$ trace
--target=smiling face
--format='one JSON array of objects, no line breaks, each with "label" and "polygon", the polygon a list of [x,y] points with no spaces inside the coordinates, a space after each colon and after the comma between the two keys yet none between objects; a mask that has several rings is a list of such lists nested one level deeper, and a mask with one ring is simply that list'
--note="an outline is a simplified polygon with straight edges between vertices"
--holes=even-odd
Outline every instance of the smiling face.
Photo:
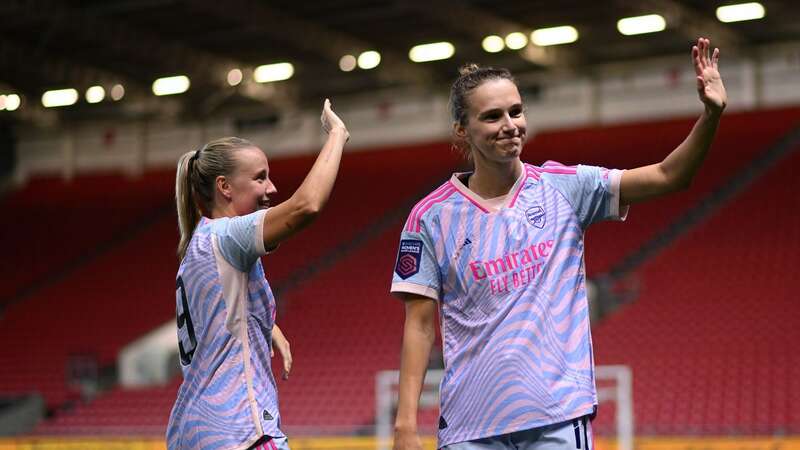
[{"label": "smiling face", "polygon": [[256,147],[248,147],[235,152],[234,157],[236,164],[235,170],[228,178],[230,193],[230,201],[236,215],[245,215],[269,207],[269,196],[277,192],[276,188],[269,178],[269,166],[265,153]]},{"label": "smiling face", "polygon": [[516,85],[508,79],[494,79],[483,82],[467,95],[467,115],[465,124],[455,123],[455,134],[470,146],[473,158],[478,164],[482,161],[503,162],[518,159],[526,139],[526,122],[522,100]]}]

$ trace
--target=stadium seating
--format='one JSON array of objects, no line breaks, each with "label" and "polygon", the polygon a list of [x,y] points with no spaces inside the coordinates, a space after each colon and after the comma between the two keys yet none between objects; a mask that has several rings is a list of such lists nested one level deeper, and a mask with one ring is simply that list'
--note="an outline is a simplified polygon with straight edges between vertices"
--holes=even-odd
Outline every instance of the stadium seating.
[{"label": "stadium seating", "polygon": [[[641,204],[633,205],[624,226],[610,222],[596,224],[587,232],[586,245],[587,270],[592,274],[603,273],[655,235],[664,227],[736,173],[746,167],[753,159],[790,130],[800,124],[800,107],[772,110],[725,114],[711,151],[689,190]],[[567,130],[551,131],[537,135],[526,152],[527,160],[539,162],[550,159],[566,164],[593,164],[614,168],[629,168],[658,162],[683,140],[695,122],[694,118]]]},{"label": "stadium seating", "polygon": [[795,173],[800,164],[800,148],[789,159],[782,161],[737,198],[643,267],[640,298],[598,326],[594,333],[596,359],[599,364],[625,363],[633,368],[635,409],[638,431],[647,434],[778,434],[800,432],[800,414],[795,406],[800,399],[800,357],[791,344],[800,338],[800,310],[797,306],[797,285],[793,272],[800,249],[799,183]]},{"label": "stadium seating", "polygon": [[[175,227],[174,219],[159,221],[139,233],[136,238],[122,243],[85,264],[74,269],[67,278],[55,283],[46,285],[24,301],[11,305],[5,312],[0,329],[1,340],[6,344],[3,351],[3,357],[19,363],[4,365],[0,378],[0,393],[14,393],[24,389],[44,391],[47,404],[52,407],[60,405],[70,393],[65,379],[67,362],[73,355],[89,355],[97,359],[101,366],[113,363],[121,347],[147,331],[161,324],[174,314],[174,305],[169,300],[171,296],[158,295],[158,292],[171,292],[174,285],[174,275],[164,271],[167,267],[174,272],[176,265],[173,251],[175,244]],[[9,377],[21,379],[22,385],[8,384]]]},{"label": "stadium seating", "polygon": [[[642,274],[642,298],[599,326],[594,335],[598,364],[623,363],[634,366],[636,410],[639,430],[644,433],[780,432],[799,422],[796,412],[788,410],[797,392],[797,357],[776,350],[779,336],[796,336],[797,313],[791,309],[789,287],[777,290],[790,257],[798,253],[798,224],[787,219],[797,201],[781,190],[789,170],[783,163],[781,175],[759,180],[750,191],[649,264]],[[296,272],[364,234],[376,234],[283,294],[278,321],[292,342],[295,364],[290,382],[278,381],[284,422],[289,432],[323,430],[348,433],[370,428],[374,420],[374,371],[397,368],[403,316],[402,304],[387,293],[399,230],[412,201],[445,179],[456,162],[442,143],[347,155],[327,213],[298,240],[286,242],[275,254],[265,257],[265,269],[272,285],[280,287]],[[156,221],[130,240],[76,269],[72,275],[8,310],[0,328],[0,337],[20,348],[26,342],[41,342],[45,353],[3,350],[0,393],[36,389],[44,392],[50,406],[62,404],[68,394],[63,381],[63,364],[72,352],[92,352],[106,364],[125,343],[175,315],[170,293],[174,276],[175,218],[170,216]],[[714,148],[692,191],[633,208],[627,224],[600,224],[593,228],[587,241],[587,262],[590,273],[604,272],[741,169],[798,121],[800,110],[790,109],[726,115]],[[692,125],[691,119],[540,133],[526,149],[525,160],[539,162],[550,158],[567,164],[580,162],[625,168],[656,161],[677,145]],[[90,403],[59,414],[39,427],[36,433],[88,432],[113,434],[139,428],[162,433],[177,384],[129,392],[116,388]],[[299,184],[311,161],[311,157],[271,161],[272,177],[284,197]],[[783,296],[768,308],[748,302],[769,282],[771,294]],[[24,371],[5,370],[6,362],[24,360]],[[387,219],[386,228],[373,228],[380,218]],[[786,234],[794,237],[779,243],[774,238]],[[42,330],[30,330],[34,317]],[[741,259],[750,263],[744,264],[725,264]],[[132,277],[148,283],[130,283]],[[786,363],[773,363],[779,355]]]},{"label": "stadium seating", "polygon": [[164,434],[169,416],[176,394],[179,380],[162,387],[130,390],[115,389],[89,403],[79,403],[71,410],[57,415],[54,419],[43,422],[34,432],[39,435],[102,435],[109,436],[132,435],[146,435],[159,436]]},{"label": "stadium seating", "polygon": [[[145,186],[141,198],[130,195],[123,197],[135,205],[123,205],[121,208],[138,211],[147,208],[157,197],[160,205],[167,199],[158,219],[71,270],[63,280],[50,280],[30,297],[5,309],[0,336],[8,345],[0,358],[22,364],[7,364],[0,369],[0,394],[15,394],[35,390],[43,393],[50,409],[78,396],[66,383],[65,367],[72,354],[92,354],[102,365],[113,363],[120,348],[142,334],[175,316],[172,296],[176,266],[174,251],[177,240],[174,214],[165,214],[163,208],[171,208],[172,179],[160,174],[152,184],[144,182],[157,177],[154,174],[140,183]],[[273,263],[273,257],[265,258],[270,279],[275,271],[278,280],[364,232],[370,220],[387,213],[397,206],[398,202],[427,188],[426,183],[442,176],[430,174],[450,165],[442,162],[456,158],[445,146],[426,146],[345,155],[338,192],[328,207],[342,212],[341,215],[322,215],[321,221],[304,231],[302,242],[288,242],[275,255],[284,255]],[[108,185],[87,177],[87,187],[73,188],[70,194],[51,201],[65,209],[81,211],[80,204],[91,203],[95,208],[92,218],[116,214],[117,203],[111,204],[97,192],[123,189],[111,181]],[[311,157],[276,160],[272,168],[281,191],[293,191],[310,167]],[[70,232],[85,247],[102,246],[105,230],[81,238],[80,225],[93,223],[77,213],[75,225]],[[53,181],[34,183],[24,192],[8,201],[27,205],[38,194],[48,191]],[[396,162],[410,157],[429,156],[401,183],[387,183],[386,180],[401,179],[402,172],[408,169]],[[40,347],[34,355],[25,343],[34,342]],[[379,186],[380,189],[364,189],[364,186]],[[28,215],[38,217],[38,211]]]},{"label": "stadium seating", "polygon": [[[273,286],[279,286],[288,276],[324,255],[329,251],[369,232],[368,227],[387,214],[401,213],[412,205],[404,205],[448,176],[453,167],[459,164],[459,157],[444,144],[438,143],[384,149],[346,154],[342,162],[337,182],[324,214],[302,234],[302,238],[285,242],[274,258],[266,257],[263,264],[268,278]],[[278,202],[288,197],[300,183],[313,162],[313,156],[274,161],[270,168],[279,191],[275,201]]]},{"label": "stadium seating", "polygon": [[147,220],[169,207],[174,184],[174,171],[157,171],[134,179],[118,174],[88,175],[69,181],[53,178],[35,179],[23,188],[0,199],[0,207],[11,214],[12,220],[4,220],[0,226],[0,243],[10,257],[0,260],[0,269],[4,275],[0,287],[0,306],[27,288],[33,288],[43,280],[60,274],[65,270],[80,263],[81,259],[110,241],[118,239],[134,225]]},{"label": "stadium seating", "polygon": [[394,253],[403,220],[377,238],[339,262],[334,268],[319,275],[287,295],[280,324],[292,341],[295,364],[291,381],[279,383],[283,410],[286,426],[302,428],[323,425],[347,431],[372,425],[374,416],[374,379],[376,371],[396,369],[398,362],[397,352],[401,341],[403,314],[402,303],[388,295]]}]

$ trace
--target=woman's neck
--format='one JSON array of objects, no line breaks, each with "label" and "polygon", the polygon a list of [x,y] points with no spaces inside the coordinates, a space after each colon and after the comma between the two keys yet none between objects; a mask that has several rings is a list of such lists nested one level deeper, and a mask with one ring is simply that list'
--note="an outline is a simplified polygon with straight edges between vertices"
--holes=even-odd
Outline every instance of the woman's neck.
[{"label": "woman's neck", "polygon": [[474,172],[468,181],[468,188],[483,198],[488,199],[498,197],[507,194],[522,173],[522,164],[518,157],[515,159],[498,163],[492,162],[475,160],[475,168]]},{"label": "woman's neck", "polygon": [[235,217],[236,214],[231,203],[227,203],[222,206],[214,206],[208,217],[211,219],[216,219],[226,217]]}]

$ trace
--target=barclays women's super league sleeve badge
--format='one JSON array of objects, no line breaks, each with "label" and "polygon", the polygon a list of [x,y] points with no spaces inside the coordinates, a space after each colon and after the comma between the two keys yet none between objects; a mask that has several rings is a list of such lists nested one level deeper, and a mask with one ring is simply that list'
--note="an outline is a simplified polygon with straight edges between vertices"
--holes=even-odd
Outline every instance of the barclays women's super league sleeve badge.
[{"label": "barclays women's super league sleeve badge", "polygon": [[421,258],[423,246],[422,240],[404,239],[400,241],[400,245],[395,269],[395,273],[403,279],[406,279],[414,275],[419,272]]}]

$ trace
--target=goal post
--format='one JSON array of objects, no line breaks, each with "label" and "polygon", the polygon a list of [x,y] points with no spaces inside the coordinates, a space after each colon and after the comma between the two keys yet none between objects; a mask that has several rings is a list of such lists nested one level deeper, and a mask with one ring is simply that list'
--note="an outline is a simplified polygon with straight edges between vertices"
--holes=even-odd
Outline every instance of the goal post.
[{"label": "goal post", "polygon": [[598,387],[597,391],[598,397],[598,402],[601,406],[605,402],[614,402],[616,406],[615,424],[617,445],[617,450],[633,450],[634,431],[633,390],[633,375],[630,367],[622,365],[605,365],[595,367],[595,382],[610,381],[614,383],[609,386]]},{"label": "goal post", "polygon": [[[632,372],[629,367],[622,365],[608,365],[595,367],[595,377],[597,381],[612,382],[609,386],[598,387],[598,400],[601,405],[605,402],[614,402],[616,406],[616,415],[615,419],[616,439],[618,450],[633,450],[634,417],[633,413]],[[398,397],[399,370],[377,372],[375,381],[376,425],[377,450],[390,450],[393,433],[393,423]],[[439,408],[439,386],[443,376],[443,370],[428,370],[423,385],[419,406],[421,410]],[[422,433],[426,432],[435,433],[435,428],[428,430],[420,429]]]},{"label": "goal post", "polygon": [[[399,371],[395,370],[381,371],[376,374],[375,394],[376,404],[376,434],[378,450],[391,450],[391,442],[393,435],[393,424],[398,398]],[[420,409],[439,408],[439,387],[444,374],[444,370],[428,370],[424,380],[419,403]],[[427,430],[419,430],[424,432]]]}]

